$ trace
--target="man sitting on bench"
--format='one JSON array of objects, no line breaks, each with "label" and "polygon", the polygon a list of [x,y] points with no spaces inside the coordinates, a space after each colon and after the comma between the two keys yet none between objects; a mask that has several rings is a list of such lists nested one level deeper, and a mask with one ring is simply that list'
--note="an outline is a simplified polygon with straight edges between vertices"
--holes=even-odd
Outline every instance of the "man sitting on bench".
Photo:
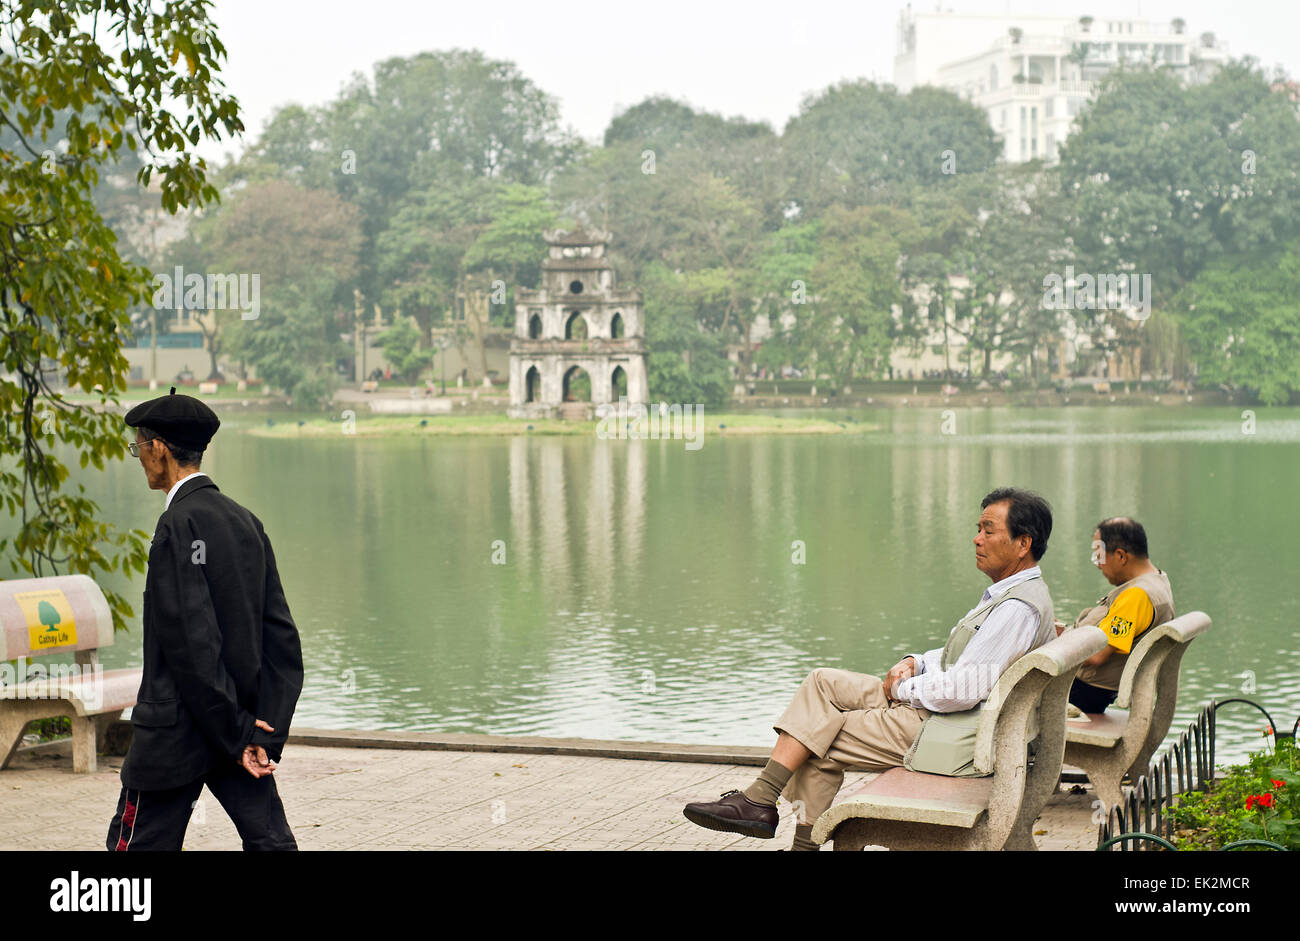
[{"label": "man sitting on bench", "polygon": [[1045,552],[1052,525],[1050,506],[1038,494],[1016,488],[1001,488],[985,496],[974,540],[976,566],[993,582],[976,605],[953,628],[943,648],[905,657],[883,678],[838,669],[816,668],[803,682],[774,728],[779,739],[762,773],[743,791],[727,791],[718,801],[687,804],[685,818],[705,828],[764,838],[774,838],[778,820],[777,798],[784,791],[799,812],[792,849],[818,850],[811,838],[812,824],[831,804],[840,787],[846,769],[885,770],[894,767],[952,775],[974,775],[974,741],[981,705],[1006,667],[1053,636],[1053,605],[1038,563]]},{"label": "man sitting on bench", "polygon": [[1068,701],[1085,713],[1101,713],[1117,699],[1120,678],[1135,639],[1148,628],[1162,624],[1175,617],[1172,589],[1167,575],[1149,562],[1146,532],[1139,522],[1127,517],[1115,517],[1099,523],[1093,535],[1093,561],[1114,588],[1094,606],[1083,611],[1072,626],[1099,626],[1107,636],[1110,645],[1081,665],[1072,686]]}]

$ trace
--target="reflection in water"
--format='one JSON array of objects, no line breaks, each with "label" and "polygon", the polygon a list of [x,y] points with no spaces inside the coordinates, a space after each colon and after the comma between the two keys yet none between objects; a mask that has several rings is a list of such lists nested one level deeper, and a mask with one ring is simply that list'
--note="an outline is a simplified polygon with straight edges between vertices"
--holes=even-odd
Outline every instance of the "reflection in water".
[{"label": "reflection in water", "polygon": [[577,509],[588,492],[585,481],[576,481],[570,490],[565,474],[565,451],[557,441],[545,441],[538,444],[537,453],[539,488],[529,495],[532,507],[540,516],[542,575],[543,582],[549,589],[557,592],[560,603],[567,606],[573,604],[570,549],[567,518],[571,511]]},{"label": "reflection in water", "polygon": [[622,539],[620,556],[615,561],[617,568],[635,573],[639,568],[645,536],[648,462],[647,441],[640,439],[627,442],[621,456],[625,462],[624,479],[624,492],[620,498]]},{"label": "reflection in water", "polygon": [[[590,471],[590,482],[584,497],[587,502],[586,554],[588,570],[594,573],[604,569],[611,569],[620,563],[613,551],[613,529],[615,521],[616,498],[613,482],[613,448],[618,442],[599,441],[592,448]],[[592,606],[600,610],[608,610],[612,599],[612,579],[608,577],[594,577],[589,584],[589,596]]]},{"label": "reflection in water", "polygon": [[533,442],[520,436],[509,440],[509,496],[511,535],[509,542],[515,553],[527,558],[534,554],[534,545],[532,535],[532,495],[529,483],[529,469],[530,465],[528,452]]},{"label": "reflection in water", "polygon": [[[270,440],[239,434],[243,416],[229,417],[204,466],[221,488],[264,520],[303,640],[308,676],[297,722],[308,725],[768,744],[773,721],[806,671],[821,664],[879,673],[907,652],[937,646],[988,583],[973,565],[972,537],[982,495],[996,485],[1017,484],[1039,490],[1053,503],[1056,524],[1043,566],[1061,619],[1069,620],[1108,588],[1088,559],[1093,526],[1104,516],[1132,513],[1148,526],[1154,562],[1170,573],[1179,610],[1207,609],[1215,626],[1185,657],[1177,729],[1207,698],[1240,695],[1241,673],[1254,671],[1258,697],[1287,727],[1300,710],[1300,680],[1291,667],[1300,644],[1300,602],[1289,589],[1297,567],[1294,468],[1300,455],[1300,421],[1262,413],[1256,437],[1246,439],[1232,410],[1083,409],[957,410],[955,435],[942,435],[940,410],[883,410],[857,417],[882,425],[878,433],[827,438],[727,436],[711,428],[701,451],[685,451],[680,442],[557,437]],[[151,530],[163,500],[143,487],[138,467],[122,465],[86,479],[91,495],[117,524]],[[1258,723],[1243,710],[1222,717],[1219,754],[1237,758],[1255,743]],[[110,666],[140,661],[138,629],[104,657]],[[138,602],[143,578],[107,580]],[[505,542],[506,564],[492,564],[493,541]],[[804,565],[793,558],[796,539],[805,544]]]}]

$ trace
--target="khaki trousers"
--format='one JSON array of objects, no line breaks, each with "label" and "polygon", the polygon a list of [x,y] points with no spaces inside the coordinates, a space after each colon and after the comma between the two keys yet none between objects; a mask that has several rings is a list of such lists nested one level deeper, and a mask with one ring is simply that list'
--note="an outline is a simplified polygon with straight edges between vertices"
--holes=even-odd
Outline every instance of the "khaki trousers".
[{"label": "khaki trousers", "polygon": [[814,754],[794,772],[782,794],[793,803],[797,822],[811,825],[830,806],[842,785],[845,770],[881,771],[901,766],[906,753],[919,734],[928,711],[886,699],[881,678],[834,668],[817,668],[807,676],[773,729],[791,735]]}]

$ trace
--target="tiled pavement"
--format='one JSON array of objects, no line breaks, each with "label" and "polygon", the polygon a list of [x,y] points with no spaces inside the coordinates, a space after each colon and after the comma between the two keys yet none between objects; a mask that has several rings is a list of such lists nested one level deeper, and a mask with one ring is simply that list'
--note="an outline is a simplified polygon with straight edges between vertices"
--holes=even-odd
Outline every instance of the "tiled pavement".
[{"label": "tiled pavement", "polygon": [[[322,747],[290,744],[276,776],[291,826],[303,850],[364,850],[517,849],[540,850],[774,850],[788,846],[794,826],[785,813],[775,840],[757,840],[700,829],[682,818],[682,806],[689,801],[711,799],[729,788],[745,786],[759,770],[749,766],[594,757],[370,748]],[[120,758],[101,758],[98,772],[76,776],[66,755],[20,752],[0,778],[0,850],[101,850],[118,795]],[[1097,833],[1090,821],[1091,791],[1077,795],[1058,793],[1036,825],[1039,848],[1091,850]],[[241,845],[233,826],[211,794],[205,791],[187,832],[186,850],[237,850]],[[842,797],[873,776],[865,773],[848,773]]]}]

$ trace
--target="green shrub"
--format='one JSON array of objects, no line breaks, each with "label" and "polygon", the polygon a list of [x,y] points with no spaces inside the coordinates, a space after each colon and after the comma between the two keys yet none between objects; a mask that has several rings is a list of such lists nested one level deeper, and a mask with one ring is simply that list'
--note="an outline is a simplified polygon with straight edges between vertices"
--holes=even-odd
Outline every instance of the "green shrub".
[{"label": "green shrub", "polygon": [[1293,741],[1280,739],[1275,749],[1252,754],[1246,764],[1226,768],[1224,777],[1216,781],[1208,792],[1191,792],[1180,796],[1171,814],[1175,830],[1174,844],[1181,850],[1216,850],[1229,843],[1245,839],[1266,839],[1293,849],[1300,849],[1300,756]]},{"label": "green shrub", "polygon": [[69,717],[61,716],[52,718],[35,720],[28,725],[28,733],[35,733],[39,735],[42,742],[71,735],[71,722]]}]

